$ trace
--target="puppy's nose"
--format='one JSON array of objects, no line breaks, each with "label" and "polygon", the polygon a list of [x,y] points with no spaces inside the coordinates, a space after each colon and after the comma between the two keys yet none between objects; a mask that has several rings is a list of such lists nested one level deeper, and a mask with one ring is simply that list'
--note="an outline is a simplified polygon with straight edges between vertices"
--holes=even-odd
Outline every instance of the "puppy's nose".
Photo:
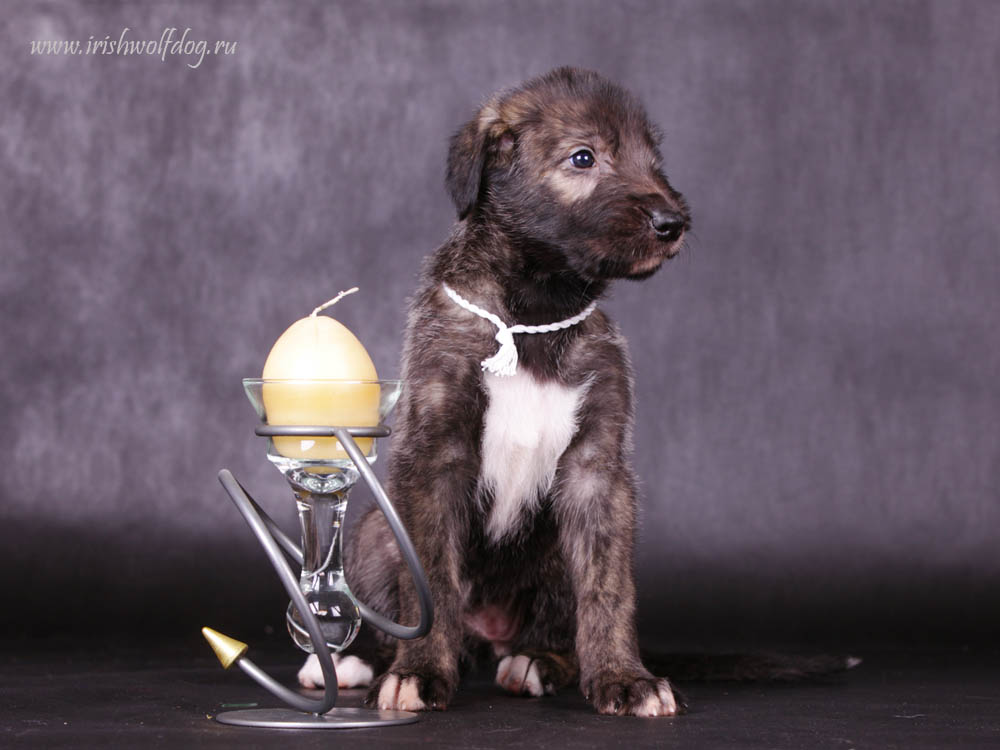
[{"label": "puppy's nose", "polygon": [[670,211],[658,209],[654,209],[649,212],[650,216],[650,222],[659,239],[670,241],[676,240],[681,234],[685,225],[684,219],[679,215]]}]

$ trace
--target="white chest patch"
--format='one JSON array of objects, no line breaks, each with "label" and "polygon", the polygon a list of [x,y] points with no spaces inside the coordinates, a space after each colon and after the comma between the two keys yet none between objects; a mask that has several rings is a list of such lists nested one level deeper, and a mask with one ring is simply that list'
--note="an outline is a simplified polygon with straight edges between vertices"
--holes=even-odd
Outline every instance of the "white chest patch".
[{"label": "white chest patch", "polygon": [[499,377],[490,373],[483,375],[489,401],[483,430],[481,484],[492,492],[493,502],[485,530],[493,541],[498,541],[518,528],[524,510],[533,510],[541,497],[549,490],[554,479],[559,458],[568,446],[576,430],[577,409],[586,390],[585,386],[571,388],[555,383],[542,383],[523,370],[510,377]]}]

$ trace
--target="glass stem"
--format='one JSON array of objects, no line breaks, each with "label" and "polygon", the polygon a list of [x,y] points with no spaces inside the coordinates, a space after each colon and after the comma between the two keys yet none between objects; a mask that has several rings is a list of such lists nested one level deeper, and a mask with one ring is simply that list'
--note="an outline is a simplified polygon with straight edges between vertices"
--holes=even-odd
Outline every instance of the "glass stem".
[{"label": "glass stem", "polygon": [[[300,576],[299,585],[312,611],[317,617],[330,649],[340,650],[347,646],[357,634],[361,621],[359,608],[344,579],[342,544],[342,526],[347,506],[347,499],[353,482],[333,491],[325,492],[312,491],[293,482],[302,533],[303,564]],[[295,643],[303,650],[312,653],[314,649],[301,617],[293,605],[289,604],[287,619],[288,629]]]}]

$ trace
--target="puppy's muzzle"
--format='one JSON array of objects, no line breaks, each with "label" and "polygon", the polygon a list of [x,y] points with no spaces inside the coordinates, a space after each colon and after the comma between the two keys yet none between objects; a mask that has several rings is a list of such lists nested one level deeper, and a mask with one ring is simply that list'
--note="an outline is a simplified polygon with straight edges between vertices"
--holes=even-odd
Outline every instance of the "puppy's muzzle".
[{"label": "puppy's muzzle", "polygon": [[676,241],[681,235],[684,230],[686,222],[679,214],[668,210],[656,209],[646,210],[650,218],[650,223],[659,240],[670,242]]},{"label": "puppy's muzzle", "polygon": [[665,243],[676,243],[681,237],[689,224],[689,219],[683,214],[674,210],[663,195],[659,193],[651,193],[639,197],[638,206],[647,217],[651,228],[658,240]]}]

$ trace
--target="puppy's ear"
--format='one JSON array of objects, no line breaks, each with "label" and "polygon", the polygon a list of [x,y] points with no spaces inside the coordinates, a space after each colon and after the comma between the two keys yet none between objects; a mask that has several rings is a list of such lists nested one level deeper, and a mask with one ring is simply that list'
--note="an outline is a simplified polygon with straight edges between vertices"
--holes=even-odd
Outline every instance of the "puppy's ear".
[{"label": "puppy's ear", "polygon": [[467,123],[452,137],[448,156],[446,183],[457,210],[459,219],[464,219],[476,204],[483,185],[484,174],[495,145],[499,141],[509,141],[510,137],[501,123],[495,104],[490,102],[483,106],[476,117]]},{"label": "puppy's ear", "polygon": [[448,157],[446,183],[457,210],[459,219],[464,219],[476,203],[481,186],[488,148],[488,129],[480,130],[478,117],[467,123],[452,137]]}]

